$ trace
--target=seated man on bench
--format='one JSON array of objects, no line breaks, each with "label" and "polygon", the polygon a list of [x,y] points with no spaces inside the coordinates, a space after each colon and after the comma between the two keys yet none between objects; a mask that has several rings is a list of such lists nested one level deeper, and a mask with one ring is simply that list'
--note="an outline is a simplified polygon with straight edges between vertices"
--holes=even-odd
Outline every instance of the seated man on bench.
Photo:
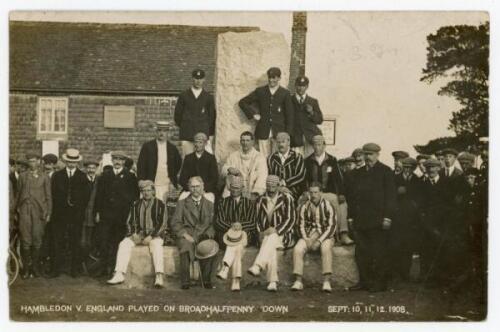
[{"label": "seated man on bench", "polygon": [[153,259],[154,270],[156,274],[154,286],[157,288],[163,287],[163,276],[164,272],[163,253],[163,236],[166,226],[166,219],[165,206],[163,202],[155,197],[155,190],[154,183],[149,180],[143,180],[139,182],[139,187],[142,194],[142,198],[134,202],[130,210],[127,222],[127,235],[119,244],[114,275],[107,283],[113,285],[122,283],[125,279],[125,275],[131,255],[132,248],[137,245],[148,245]]}]

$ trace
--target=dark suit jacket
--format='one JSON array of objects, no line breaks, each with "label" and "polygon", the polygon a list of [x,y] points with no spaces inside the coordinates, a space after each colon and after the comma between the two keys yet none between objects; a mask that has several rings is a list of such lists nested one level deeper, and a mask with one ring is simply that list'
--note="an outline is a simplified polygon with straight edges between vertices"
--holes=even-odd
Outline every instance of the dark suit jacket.
[{"label": "dark suit jacket", "polygon": [[92,182],[86,177],[88,189],[90,193],[89,198],[85,212],[84,226],[95,226],[95,205],[98,183],[100,178],[101,177],[96,175],[93,182]]},{"label": "dark suit jacket", "polygon": [[313,153],[305,159],[306,177],[306,188],[314,181],[320,182],[322,185],[322,191],[330,193],[334,193],[338,195],[344,195],[344,178],[342,174],[336,158],[327,153],[322,165],[319,165]]},{"label": "dark suit jacket", "polygon": [[348,178],[346,197],[348,206],[348,218],[354,219],[354,227],[359,230],[381,229],[383,220],[385,218],[393,219],[396,205],[396,190],[394,180],[394,175],[391,169],[379,161],[369,170],[365,167],[353,170]]},{"label": "dark suit jacket", "polygon": [[125,223],[131,205],[139,196],[139,190],[136,176],[125,168],[118,174],[116,176],[113,171],[105,172],[100,177],[97,189],[96,200],[96,212],[100,214],[100,219],[121,222]]},{"label": "dark suit jacket", "polygon": [[268,140],[271,131],[274,138],[280,132],[287,132],[293,136],[294,118],[294,112],[289,90],[279,87],[275,94],[271,95],[268,85],[257,88],[257,89],[239,101],[239,106],[247,117],[249,119],[253,119],[254,114],[260,114],[261,117],[256,126],[255,133],[256,139],[263,140]]},{"label": "dark suit jacket", "polygon": [[193,138],[196,133],[202,132],[209,136],[215,135],[215,126],[216,112],[214,99],[212,95],[204,90],[200,94],[196,99],[191,89],[191,87],[180,94],[177,101],[175,109],[174,118],[176,125],[179,126],[179,139],[185,141],[193,141]]},{"label": "dark suit jacket", "polygon": [[197,157],[195,152],[187,155],[184,159],[180,175],[179,182],[186,191],[188,191],[188,182],[191,177],[195,176],[199,176],[203,179],[205,191],[208,192],[215,193],[218,180],[218,169],[217,162],[214,155],[204,151],[199,159]]},{"label": "dark suit jacket", "polygon": [[[323,121],[323,116],[317,99],[311,97],[307,95],[302,104],[297,100],[296,95],[292,95],[291,98],[295,113],[294,118],[294,130],[292,136],[291,147],[297,147],[304,146],[304,142],[303,137],[305,137],[308,142],[312,142],[312,137],[316,135],[322,135],[321,131],[318,127]],[[306,110],[306,105],[311,105],[313,110],[313,114],[309,114]]]},{"label": "dark suit jacket", "polygon": [[400,174],[395,176],[395,182],[397,190],[397,222],[407,224],[411,223],[415,224],[419,216],[422,203],[422,189],[423,181],[414,173],[409,180],[405,180],[402,174]]},{"label": "dark suit jacket", "polygon": [[[54,172],[51,182],[53,205],[53,218],[55,222],[65,223],[78,217],[78,222],[83,222],[84,213],[90,196],[90,191],[87,178],[85,174],[77,168],[71,178],[69,180],[66,168]],[[70,200],[73,206],[69,209],[68,200]]]},{"label": "dark suit jacket", "polygon": [[[137,176],[139,180],[148,180],[155,181],[158,159],[158,145],[156,140],[152,140],[143,144],[142,148],[141,148],[137,164]],[[180,155],[176,147],[171,143],[167,141],[166,145],[167,147],[167,169],[169,178],[172,184],[177,186],[178,182],[177,178],[182,162]]]}]

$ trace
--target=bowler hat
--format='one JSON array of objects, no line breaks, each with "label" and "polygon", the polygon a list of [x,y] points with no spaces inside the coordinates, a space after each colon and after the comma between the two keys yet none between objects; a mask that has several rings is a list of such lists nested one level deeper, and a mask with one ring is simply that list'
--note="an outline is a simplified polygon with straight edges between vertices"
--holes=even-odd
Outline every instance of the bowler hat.
[{"label": "bowler hat", "polygon": [[219,245],[218,244],[215,240],[211,239],[207,239],[200,242],[196,245],[195,252],[195,257],[199,259],[206,259],[212,257],[216,255],[219,249]]},{"label": "bowler hat", "polygon": [[242,243],[246,243],[247,241],[247,234],[245,231],[239,230],[235,230],[231,228],[224,234],[223,238],[223,242],[228,246],[234,246],[238,245]]},{"label": "bowler hat", "polygon": [[56,164],[58,161],[58,157],[54,154],[50,153],[43,155],[42,159],[45,164]]},{"label": "bowler hat", "polygon": [[82,157],[77,149],[70,148],[65,151],[67,152],[62,155],[62,159],[65,161],[76,162],[78,162],[82,160]]}]

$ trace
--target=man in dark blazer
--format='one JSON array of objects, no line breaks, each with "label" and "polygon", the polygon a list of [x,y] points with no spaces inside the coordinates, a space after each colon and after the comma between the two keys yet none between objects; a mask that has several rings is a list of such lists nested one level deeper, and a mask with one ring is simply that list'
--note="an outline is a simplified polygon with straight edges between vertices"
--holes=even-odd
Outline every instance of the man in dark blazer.
[{"label": "man in dark blazer", "polygon": [[[189,289],[190,285],[190,264],[195,258],[195,245],[205,239],[212,239],[215,235],[215,231],[213,226],[214,212],[214,204],[204,197],[204,187],[203,180],[198,175],[189,179],[188,183],[190,193],[188,197],[178,201],[171,225],[176,238],[180,256],[180,267],[181,289]],[[211,276],[214,265],[214,257],[199,260],[201,272],[201,277],[203,281],[203,286],[208,289],[213,288],[211,282]]]},{"label": "man in dark blazer", "polygon": [[215,194],[218,181],[218,169],[217,162],[214,155],[206,151],[205,147],[207,143],[207,136],[203,133],[199,133],[194,136],[195,151],[185,157],[180,174],[179,181],[185,191],[189,190],[188,180],[192,177],[199,176],[203,179],[205,191]]},{"label": "man in dark blazer", "polygon": [[96,213],[95,208],[95,204],[98,184],[100,176],[96,175],[97,168],[100,164],[96,161],[85,161],[84,165],[86,169],[86,176],[87,184],[89,192],[89,199],[87,205],[85,209],[84,219],[82,231],[81,244],[83,251],[83,257],[87,257],[91,252],[95,245],[95,217]]},{"label": "man in dark blazer", "polygon": [[111,154],[113,166],[112,171],[104,172],[101,176],[98,184],[96,198],[96,223],[98,223],[98,245],[102,260],[103,266],[102,273],[109,274],[114,266],[116,254],[119,242],[124,238],[127,228],[126,223],[130,206],[139,196],[139,190],[136,176],[125,168],[124,165],[127,155],[121,151],[113,151]]},{"label": "man in dark blazer", "polygon": [[81,237],[85,211],[89,199],[90,193],[85,174],[76,167],[82,158],[77,149],[67,149],[65,154],[63,154],[62,159],[66,164],[65,168],[55,172],[52,178],[52,195],[53,201],[52,230],[52,253],[51,258],[53,259],[51,277],[58,277],[63,268],[64,258],[66,247],[70,248],[71,256],[70,273],[72,277],[77,277],[80,271],[82,261],[81,248]]},{"label": "man in dark blazer", "polygon": [[[208,136],[211,140],[215,132],[216,111],[214,97],[202,88],[205,80],[205,72],[200,69],[195,69],[192,73],[193,82],[192,87],[186,90],[179,95],[175,108],[174,119],[176,124],[179,128],[179,139],[181,140],[183,157],[194,151],[193,140],[194,135],[201,132]],[[207,151],[212,152],[211,142],[207,147]]]},{"label": "man in dark blazer", "polygon": [[286,132],[291,135],[293,134],[294,120],[294,111],[291,99],[290,92],[286,89],[280,86],[281,72],[280,68],[272,67],[267,71],[268,81],[268,85],[257,88],[251,93],[239,101],[239,106],[249,120],[253,119],[257,121],[255,132],[255,136],[258,141],[259,147],[259,151],[266,157],[270,155],[275,149],[273,140],[279,132]]},{"label": "man in dark blazer", "polygon": [[353,226],[356,244],[355,259],[359,269],[360,281],[358,285],[353,286],[349,290],[357,290],[366,289],[373,292],[386,290],[388,278],[389,234],[394,214],[396,199],[396,191],[394,181],[394,174],[390,168],[378,160],[380,150],[380,146],[374,143],[368,143],[363,146],[366,165],[362,168],[356,169],[351,172],[352,176],[348,178],[346,197],[348,206],[348,220]]},{"label": "man in dark blazer", "polygon": [[156,124],[156,139],[144,143],[141,148],[137,164],[137,174],[138,180],[150,180],[155,184],[156,198],[165,201],[165,194],[168,193],[170,184],[177,188],[178,182],[178,175],[182,162],[180,155],[176,147],[168,141],[168,131],[170,127],[169,123],[165,121],[158,121]]},{"label": "man in dark blazer", "polygon": [[316,99],[306,94],[309,84],[309,79],[304,76],[298,76],[295,82],[295,86],[296,94],[292,98],[292,103],[295,111],[294,118],[294,130],[292,134],[292,139],[291,146],[305,157],[309,155],[313,152],[312,143],[312,138],[317,135],[322,135],[321,131],[318,127],[323,121],[323,116],[317,99]]}]

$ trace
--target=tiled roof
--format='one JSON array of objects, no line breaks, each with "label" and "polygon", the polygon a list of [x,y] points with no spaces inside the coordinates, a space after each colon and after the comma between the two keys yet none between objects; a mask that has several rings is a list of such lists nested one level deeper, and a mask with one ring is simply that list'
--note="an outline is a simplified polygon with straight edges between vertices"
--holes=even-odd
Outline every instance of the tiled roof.
[{"label": "tiled roof", "polygon": [[251,27],[210,27],[165,25],[72,23],[11,21],[10,26],[10,91],[51,91],[125,93],[175,93],[183,90],[191,84],[191,71],[195,68],[202,68],[207,72],[206,87],[209,91],[214,89],[217,34],[225,32],[243,32],[259,30]]}]

